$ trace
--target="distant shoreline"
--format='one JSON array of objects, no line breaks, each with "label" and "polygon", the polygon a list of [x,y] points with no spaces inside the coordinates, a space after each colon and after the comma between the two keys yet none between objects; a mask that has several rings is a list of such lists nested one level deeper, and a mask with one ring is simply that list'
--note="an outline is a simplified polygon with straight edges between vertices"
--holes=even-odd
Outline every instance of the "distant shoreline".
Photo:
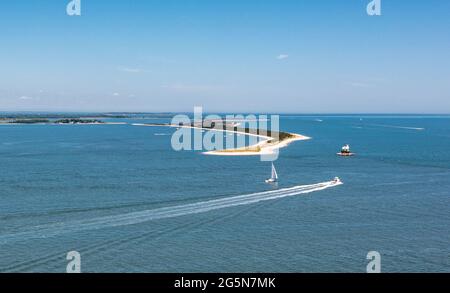
[{"label": "distant shoreline", "polygon": [[[280,137],[274,137],[270,131],[266,131],[273,136],[270,136],[259,134],[260,130],[258,129],[247,129],[233,130],[202,127],[187,125],[159,124],[140,124],[136,123],[132,126],[159,127],[184,128],[207,130],[205,131],[215,131],[227,133],[239,134],[249,136],[253,136],[264,139],[263,140],[253,145],[240,148],[227,149],[221,150],[204,152],[205,155],[226,156],[254,156],[274,154],[278,149],[286,147],[293,142],[298,141],[309,140],[312,138],[301,134],[282,132],[276,132]],[[254,131],[258,133],[250,132]]]},{"label": "distant shoreline", "polygon": [[0,122],[0,126],[16,126],[23,125],[21,126],[32,125],[77,125],[126,125],[129,123],[123,122],[113,122],[93,123],[76,123],[72,124],[68,123],[4,123]]},{"label": "distant shoreline", "polygon": [[93,118],[63,118],[52,120],[48,118],[42,118],[6,118],[0,119],[0,125],[107,125],[128,124],[125,122],[106,122]]},{"label": "distant shoreline", "polygon": [[[163,127],[199,129],[209,131],[216,131],[226,133],[231,133],[239,135],[252,136],[256,137],[262,140],[252,145],[244,147],[204,152],[205,155],[228,156],[246,156],[267,155],[274,154],[278,149],[286,147],[293,142],[312,139],[311,138],[300,134],[284,132],[273,132],[269,130],[256,129],[232,127],[234,130],[227,129],[225,123],[223,129],[218,129],[214,127],[209,127],[190,125],[156,124],[144,124],[134,123],[133,126]],[[67,118],[59,117],[59,119],[53,121],[48,118],[36,117],[4,118],[0,119],[0,125],[75,125],[127,125],[127,122],[105,122],[91,117],[78,118]]]}]

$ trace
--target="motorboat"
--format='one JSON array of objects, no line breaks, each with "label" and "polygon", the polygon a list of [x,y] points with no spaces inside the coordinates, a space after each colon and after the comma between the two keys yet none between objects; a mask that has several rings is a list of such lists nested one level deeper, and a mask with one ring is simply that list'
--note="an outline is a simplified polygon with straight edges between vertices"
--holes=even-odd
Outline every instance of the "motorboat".
[{"label": "motorboat", "polygon": [[352,156],[356,155],[355,154],[351,152],[350,147],[347,143],[346,145],[344,145],[341,149],[341,151],[336,155],[347,157]]}]

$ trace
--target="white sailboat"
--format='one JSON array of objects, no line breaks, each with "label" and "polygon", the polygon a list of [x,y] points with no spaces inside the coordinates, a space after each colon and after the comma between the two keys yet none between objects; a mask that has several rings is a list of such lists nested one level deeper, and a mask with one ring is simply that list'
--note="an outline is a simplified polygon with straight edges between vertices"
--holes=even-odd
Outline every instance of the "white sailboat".
[{"label": "white sailboat", "polygon": [[267,183],[274,183],[278,182],[278,177],[277,172],[273,163],[272,162],[272,167],[271,178],[264,181]]}]

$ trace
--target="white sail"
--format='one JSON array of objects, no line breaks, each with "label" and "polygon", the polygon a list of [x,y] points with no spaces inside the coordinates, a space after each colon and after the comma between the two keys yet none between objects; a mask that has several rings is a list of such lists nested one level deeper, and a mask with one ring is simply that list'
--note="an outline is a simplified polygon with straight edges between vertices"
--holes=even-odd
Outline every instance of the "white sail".
[{"label": "white sail", "polygon": [[278,180],[278,176],[274,165],[272,162],[272,167],[271,178],[266,180],[265,182],[268,183],[273,184],[271,183],[276,183]]},{"label": "white sail", "polygon": [[278,176],[274,165],[272,162],[272,176],[271,178],[275,180],[279,179],[278,178]]}]

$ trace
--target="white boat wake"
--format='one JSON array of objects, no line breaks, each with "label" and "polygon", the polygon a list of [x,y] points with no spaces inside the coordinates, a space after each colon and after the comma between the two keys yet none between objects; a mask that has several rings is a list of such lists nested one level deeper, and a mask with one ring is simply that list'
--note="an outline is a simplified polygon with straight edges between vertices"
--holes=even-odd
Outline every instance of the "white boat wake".
[{"label": "white boat wake", "polygon": [[298,186],[276,190],[255,193],[205,201],[194,203],[154,209],[109,216],[100,217],[89,219],[77,220],[66,222],[36,226],[29,230],[10,234],[0,235],[0,244],[4,244],[13,241],[19,241],[27,239],[45,238],[67,233],[89,230],[94,230],[106,228],[137,224],[160,219],[171,218],[193,214],[203,213],[215,210],[237,206],[247,205],[259,202],[306,194],[337,186],[343,184],[340,182],[330,181],[317,184]]},{"label": "white boat wake", "polygon": [[376,124],[375,124],[371,124],[371,125],[381,127],[390,128],[403,129],[412,130],[421,131],[425,130],[425,128],[419,127],[400,126],[394,125]]}]

